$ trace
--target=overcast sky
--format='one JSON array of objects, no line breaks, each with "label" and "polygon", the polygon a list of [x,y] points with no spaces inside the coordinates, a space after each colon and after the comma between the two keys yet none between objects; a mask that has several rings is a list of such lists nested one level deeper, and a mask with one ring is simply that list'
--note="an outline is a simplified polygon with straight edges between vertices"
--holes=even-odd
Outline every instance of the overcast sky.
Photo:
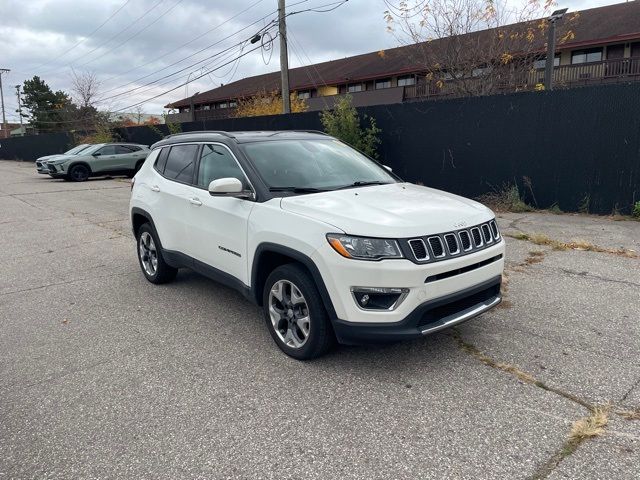
[{"label": "overcast sky", "polygon": [[[2,41],[0,68],[10,68],[11,72],[2,76],[8,121],[17,121],[15,86],[37,74],[55,90],[60,89],[70,92],[71,71],[94,73],[100,81],[104,108],[134,110],[128,107],[142,101],[145,113],[161,113],[165,104],[247,76],[273,71],[279,68],[277,40],[271,56],[261,48],[232,63],[240,52],[239,44],[276,18],[277,0],[23,0],[0,0],[0,37]],[[321,13],[310,11],[288,16],[290,67],[394,47],[397,41],[386,32],[383,13],[386,8],[383,0],[351,0],[333,11]],[[335,4],[335,0],[287,0],[287,11],[291,12]],[[620,2],[615,0],[567,0],[558,4],[577,10]],[[203,74],[204,76],[185,87],[175,87]],[[181,72],[148,86],[143,85],[179,71]],[[257,45],[247,44],[243,53]]]}]

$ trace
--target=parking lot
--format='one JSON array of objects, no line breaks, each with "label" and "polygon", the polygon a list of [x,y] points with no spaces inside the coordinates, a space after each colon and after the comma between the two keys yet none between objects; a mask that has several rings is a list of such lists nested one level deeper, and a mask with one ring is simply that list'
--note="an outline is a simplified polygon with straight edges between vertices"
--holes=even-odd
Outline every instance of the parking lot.
[{"label": "parking lot", "polygon": [[[96,179],[76,184],[36,174],[32,163],[0,162],[0,479],[140,478],[407,479],[430,478],[590,478],[639,478],[640,461],[640,223],[581,215],[501,214],[498,220],[508,244],[503,303],[499,308],[456,328],[412,342],[384,346],[342,347],[319,360],[303,363],[286,357],[274,344],[265,327],[259,310],[233,291],[188,271],[181,271],[175,283],[156,287],[140,274],[128,217],[129,183],[127,179]],[[600,435],[582,439],[570,435],[575,422],[592,416],[596,410],[606,419]]]}]

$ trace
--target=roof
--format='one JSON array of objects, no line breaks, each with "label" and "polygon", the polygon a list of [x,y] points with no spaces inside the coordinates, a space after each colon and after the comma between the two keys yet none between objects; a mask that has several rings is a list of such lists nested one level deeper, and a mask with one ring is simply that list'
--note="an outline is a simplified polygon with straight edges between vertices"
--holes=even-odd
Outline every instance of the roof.
[{"label": "roof", "polygon": [[[415,60],[414,52],[426,47],[432,49],[443,48],[451,39],[443,38],[426,43],[409,45],[386,50],[382,56],[378,51],[291,69],[289,73],[290,88],[293,92],[316,87],[320,85],[334,85],[412,73],[420,70],[420,66]],[[574,49],[584,46],[627,41],[640,38],[640,2],[623,3],[580,11],[578,17],[570,25],[575,36],[572,40],[557,46],[558,50]],[[166,108],[188,107],[191,103],[199,104],[251,96],[262,91],[276,91],[280,89],[280,72],[269,73],[245,78],[197,95],[171,103]],[[485,30],[465,35],[470,40],[477,40],[487,36],[491,30]],[[541,38],[537,48],[543,49],[545,39]],[[539,19],[531,23],[537,24]]]},{"label": "roof", "polygon": [[236,143],[249,143],[257,141],[263,141],[289,139],[303,139],[332,138],[323,132],[308,130],[289,130],[267,131],[212,131],[201,131],[185,132],[166,136],[161,140],[151,146],[152,149],[157,147],[179,143],[188,142],[227,141],[232,141]]}]

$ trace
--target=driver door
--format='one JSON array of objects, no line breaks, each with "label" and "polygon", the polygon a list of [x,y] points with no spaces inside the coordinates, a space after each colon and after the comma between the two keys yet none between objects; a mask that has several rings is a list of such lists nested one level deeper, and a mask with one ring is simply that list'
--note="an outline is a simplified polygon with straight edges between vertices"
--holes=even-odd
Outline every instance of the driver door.
[{"label": "driver door", "polygon": [[117,170],[118,158],[116,154],[116,149],[114,145],[106,145],[93,153],[94,160],[91,163],[91,169],[94,173],[101,172],[105,173],[110,171]]},{"label": "driver door", "polygon": [[248,218],[255,204],[252,200],[223,196],[210,196],[208,188],[211,181],[222,178],[238,178],[247,190],[251,188],[249,182],[232,152],[223,144],[209,143],[202,146],[197,169],[196,184],[190,187],[190,193],[187,223],[190,231],[189,256],[218,270],[229,274],[242,281],[245,285],[249,285],[247,261],[247,246]]}]

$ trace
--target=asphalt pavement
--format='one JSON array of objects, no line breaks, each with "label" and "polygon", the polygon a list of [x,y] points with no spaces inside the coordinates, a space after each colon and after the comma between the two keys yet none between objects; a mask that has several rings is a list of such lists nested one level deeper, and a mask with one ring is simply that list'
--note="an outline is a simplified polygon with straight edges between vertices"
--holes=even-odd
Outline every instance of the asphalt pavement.
[{"label": "asphalt pavement", "polygon": [[[285,357],[270,339],[259,310],[238,293],[183,269],[174,283],[154,287],[140,273],[128,217],[129,184],[127,179],[97,179],[73,184],[36,174],[34,165],[0,160],[0,479],[433,479],[533,479],[634,479],[640,476],[640,420],[633,420],[640,403],[640,223],[586,215],[502,214],[498,219],[504,235],[543,234],[555,242],[573,242],[600,247],[563,250],[508,236],[504,305],[455,329],[410,342],[385,346],[341,347],[317,361],[301,362]],[[573,424],[597,408],[607,410],[608,420],[601,434],[567,449]]]}]

